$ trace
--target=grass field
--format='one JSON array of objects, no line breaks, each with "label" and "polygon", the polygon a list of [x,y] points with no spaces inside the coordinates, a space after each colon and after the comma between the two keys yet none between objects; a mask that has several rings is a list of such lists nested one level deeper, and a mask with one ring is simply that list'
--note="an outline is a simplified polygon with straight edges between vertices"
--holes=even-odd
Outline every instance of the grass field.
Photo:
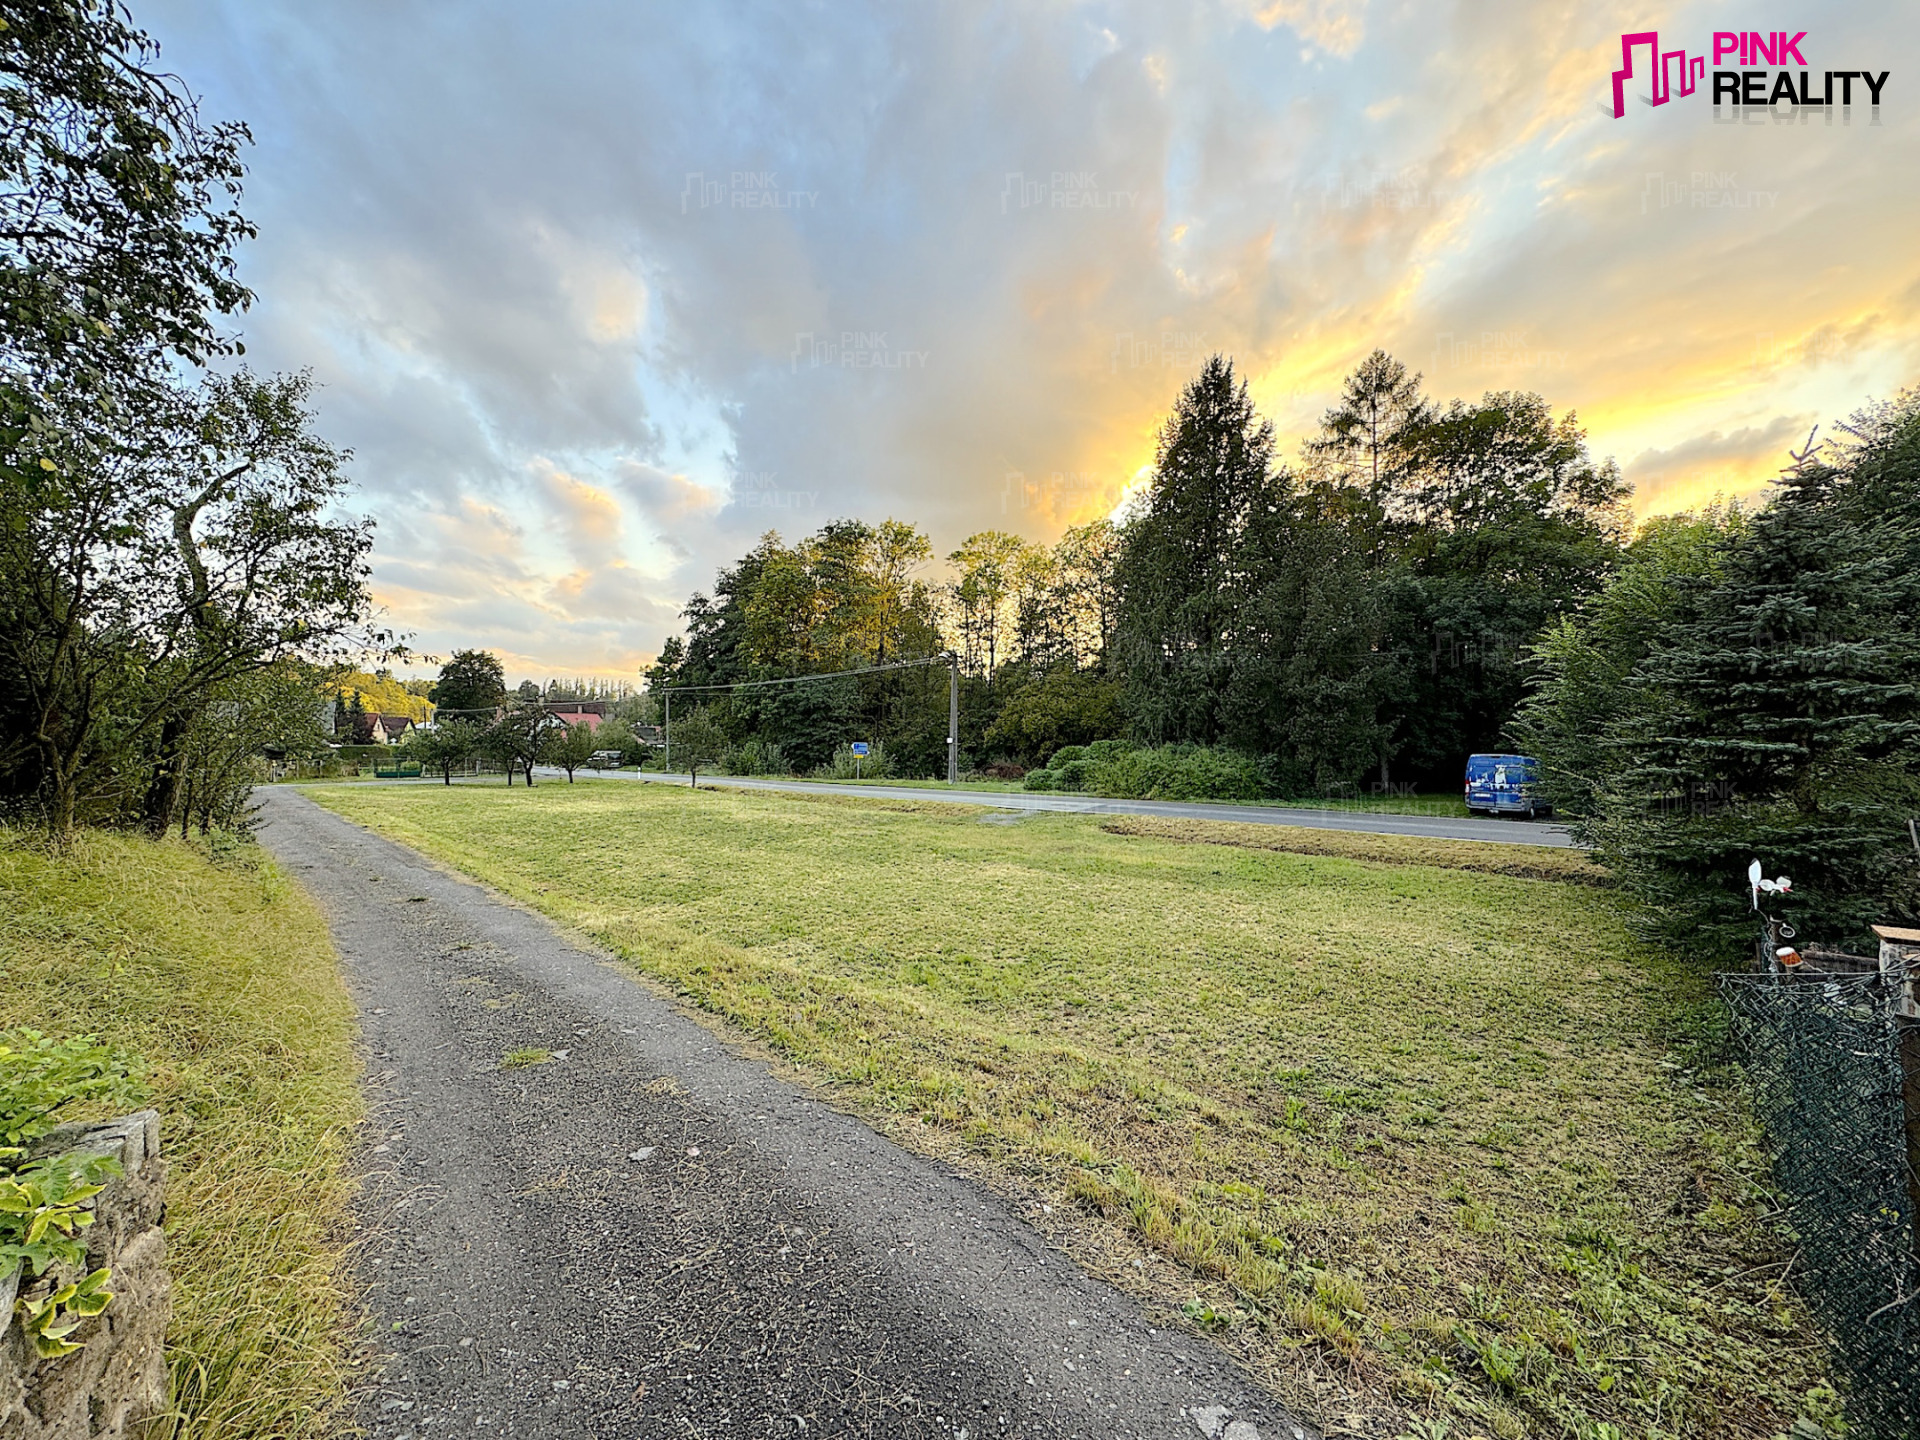
[{"label": "grass field", "polygon": [[26,1024],[57,1034],[91,1033],[144,1057],[170,1168],[166,1219],[176,1312],[168,1336],[176,1413],[156,1434],[191,1440],[317,1440],[340,1433],[336,1408],[349,1369],[352,1313],[344,1269],[351,1132],[361,1113],[353,1014],[323,921],[310,902],[251,845],[232,846],[217,861],[198,847],[84,833],[60,856],[0,829],[0,1028]]},{"label": "grass field", "polygon": [[[445,860],[584,932],[813,1075],[907,1144],[974,1160],[1017,1190],[1055,1206],[1050,1223],[1081,1261],[1208,1330],[1337,1435],[1764,1438],[1832,1405],[1820,1354],[1784,1281],[1752,1131],[1718,1054],[1708,977],[1633,942],[1603,887],[1417,863],[1465,854],[1434,842],[1291,831],[1306,855],[1204,834],[1114,833],[1089,816],[989,817],[950,806],[624,784],[536,788],[314,788],[322,803]],[[1571,866],[1568,854],[1491,845],[1488,864]]]}]

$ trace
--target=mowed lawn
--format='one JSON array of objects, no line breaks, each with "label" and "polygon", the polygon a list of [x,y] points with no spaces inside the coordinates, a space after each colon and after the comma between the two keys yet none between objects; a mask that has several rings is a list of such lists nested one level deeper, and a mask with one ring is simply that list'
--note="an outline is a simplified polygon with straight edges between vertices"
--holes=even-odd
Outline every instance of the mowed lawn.
[{"label": "mowed lawn", "polygon": [[1388,841],[1389,862],[1108,832],[1093,817],[1041,815],[999,824],[957,807],[599,782],[568,787],[317,787],[307,792],[335,810],[460,868],[583,932],[818,1077],[906,1142],[949,1155],[962,1149],[1054,1210],[1045,1218],[1083,1261],[1208,1330],[1337,1433],[1428,1436],[1767,1437],[1831,1406],[1822,1357],[1783,1278],[1753,1134],[1721,1058],[1709,977],[1635,943],[1605,888],[1412,863],[1444,842]]}]

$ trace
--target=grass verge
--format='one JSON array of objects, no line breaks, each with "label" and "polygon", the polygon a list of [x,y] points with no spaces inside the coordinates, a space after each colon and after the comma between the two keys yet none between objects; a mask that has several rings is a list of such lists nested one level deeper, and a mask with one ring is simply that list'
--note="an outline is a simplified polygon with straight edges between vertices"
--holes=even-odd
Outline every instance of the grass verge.
[{"label": "grass verge", "polygon": [[1085,1262],[1212,1334],[1337,1434],[1753,1440],[1832,1409],[1821,1353],[1785,1280],[1754,1131],[1718,1055],[1718,1012],[1707,974],[1634,942],[1606,890],[1416,862],[1458,857],[1453,842],[1406,841],[1391,862],[1108,832],[1094,818],[1043,814],[991,825],[975,814],[725,789],[554,785],[528,790],[316,788],[322,803],[455,865],[589,935],[796,1063],[906,1143],[975,1160],[1074,1220],[1065,1241]]},{"label": "grass verge", "polygon": [[[1463,797],[1457,792],[1402,795],[1277,798],[1254,800],[1193,799],[1181,803],[1263,808],[1323,810],[1342,813],[1395,814],[1449,818],[1468,818]],[[958,792],[1016,794],[1025,792],[1021,780],[967,779],[951,786],[943,779],[883,779],[825,778],[813,776],[730,776],[716,771],[704,776],[721,785],[732,779],[775,780],[784,783],[904,788]],[[1041,792],[1067,798],[1101,799],[1095,791],[1060,791]],[[684,777],[686,771],[668,772]]]},{"label": "grass verge", "polygon": [[218,860],[198,847],[100,833],[82,834],[69,852],[55,856],[13,832],[0,831],[0,1026],[30,1024],[53,1033],[91,1033],[145,1057],[170,1169],[167,1222],[175,1310],[168,1338],[176,1412],[158,1433],[182,1440],[312,1440],[338,1433],[338,1405],[348,1370],[352,1319],[344,1262],[352,1181],[346,1166],[352,1129],[362,1115],[353,1014],[323,920],[311,903],[252,845],[231,846]]},{"label": "grass verge", "polygon": [[1585,852],[1573,848],[1420,838],[1307,828],[1139,816],[1116,816],[1102,821],[1101,828],[1109,833],[1185,843],[1222,845],[1308,855],[1331,856],[1389,864],[1414,865],[1605,887],[1612,883],[1610,873],[1592,861]]}]

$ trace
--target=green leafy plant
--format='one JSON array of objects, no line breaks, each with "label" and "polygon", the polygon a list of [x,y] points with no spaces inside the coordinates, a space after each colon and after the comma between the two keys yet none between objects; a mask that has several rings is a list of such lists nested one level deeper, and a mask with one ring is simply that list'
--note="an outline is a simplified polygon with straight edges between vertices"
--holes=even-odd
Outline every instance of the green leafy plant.
[{"label": "green leafy plant", "polygon": [[23,1329],[41,1358],[53,1358],[81,1349],[81,1344],[68,1338],[84,1320],[102,1313],[114,1296],[105,1287],[111,1272],[103,1267],[36,1300],[21,1300],[16,1307]]},{"label": "green leafy plant", "polygon": [[1513,1389],[1517,1384],[1525,1353],[1521,1348],[1505,1344],[1496,1336],[1488,1336],[1483,1339],[1469,1335],[1462,1336],[1474,1353],[1480,1368],[1490,1383],[1502,1389]]},{"label": "green leafy plant", "polygon": [[0,1178],[0,1277],[23,1265],[36,1277],[56,1263],[77,1264],[85,1258],[83,1232],[93,1223],[94,1215],[86,1203],[99,1193],[106,1179],[119,1172],[118,1163],[106,1157],[79,1158],[68,1154],[38,1161]]},{"label": "green leafy plant", "polygon": [[1245,1317],[1242,1311],[1218,1308],[1210,1303],[1191,1299],[1182,1306],[1182,1313],[1201,1328],[1207,1330],[1219,1330],[1228,1328]]},{"label": "green leafy plant", "polygon": [[[80,1267],[87,1257],[84,1233],[94,1220],[91,1201],[121,1168],[111,1157],[64,1155],[25,1159],[27,1147],[53,1130],[58,1113],[75,1101],[129,1103],[145,1093],[135,1074],[139,1062],[87,1035],[56,1039],[24,1027],[0,1035],[0,1278],[18,1273],[38,1278],[55,1265]],[[38,1355],[50,1359],[81,1347],[69,1338],[84,1320],[103,1311],[113,1296],[104,1288],[110,1272],[104,1267],[41,1296],[21,1298],[14,1308]]]},{"label": "green leafy plant", "polygon": [[0,1165],[19,1154],[22,1148],[54,1129],[56,1113],[74,1101],[99,1100],[116,1104],[130,1103],[144,1096],[144,1087],[133,1077],[139,1061],[99,1043],[95,1036],[85,1035],[56,1040],[35,1029],[23,1028],[0,1033]]}]

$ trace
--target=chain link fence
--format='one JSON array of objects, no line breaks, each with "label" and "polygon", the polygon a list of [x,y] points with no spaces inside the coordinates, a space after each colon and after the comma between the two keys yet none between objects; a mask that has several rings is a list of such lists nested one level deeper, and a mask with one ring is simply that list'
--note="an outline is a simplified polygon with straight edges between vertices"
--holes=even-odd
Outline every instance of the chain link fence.
[{"label": "chain link fence", "polygon": [[1907,1440],[1920,1435],[1920,1268],[1915,1260],[1916,1218],[1908,1164],[1900,1027],[1914,1023],[1896,1019],[1895,1004],[1900,978],[1897,972],[1886,978],[1878,974],[1731,974],[1720,977],[1745,1057],[1758,1115],[1771,1140],[1777,1182],[1799,1241],[1800,1291],[1832,1342],[1837,1370],[1847,1385],[1851,1435],[1876,1440]]}]

